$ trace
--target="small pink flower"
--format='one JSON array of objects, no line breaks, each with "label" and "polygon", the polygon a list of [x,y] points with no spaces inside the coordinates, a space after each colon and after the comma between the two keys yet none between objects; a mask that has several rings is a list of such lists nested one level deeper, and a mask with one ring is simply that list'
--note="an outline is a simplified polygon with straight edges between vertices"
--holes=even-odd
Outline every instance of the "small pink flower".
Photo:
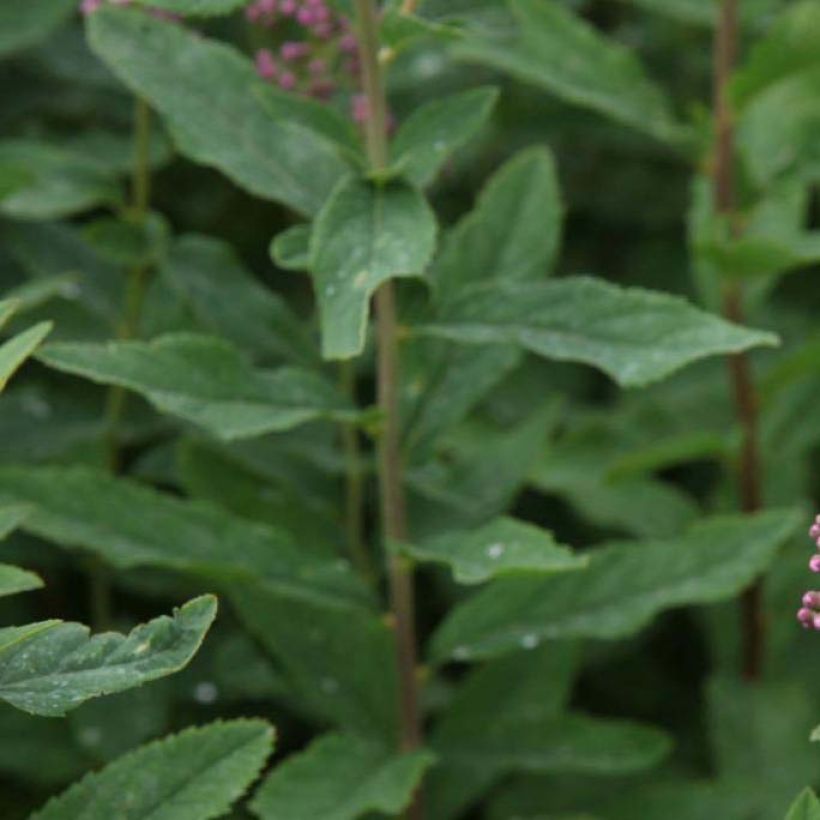
[{"label": "small pink flower", "polygon": [[310,61],[308,67],[309,73],[315,77],[323,76],[328,70],[328,64],[323,58],[315,58]]},{"label": "small pink flower", "polygon": [[298,8],[296,15],[296,18],[300,25],[307,27],[314,25],[318,21],[314,10],[306,7]]},{"label": "small pink flower", "polygon": [[358,51],[358,41],[355,35],[351,33],[347,33],[340,38],[339,47],[342,52],[349,54],[356,54]]},{"label": "small pink flower", "polygon": [[805,628],[809,628],[813,626],[815,616],[812,610],[804,607],[798,610],[797,615],[797,619]]},{"label": "small pink flower", "polygon": [[282,15],[286,17],[291,17],[295,15],[297,10],[297,5],[296,0],[280,0],[279,5],[279,10]]},{"label": "small pink flower", "polygon": [[292,90],[296,87],[297,81],[296,75],[290,71],[284,71],[279,75],[278,82],[280,89],[288,91]]},{"label": "small pink flower", "polygon": [[278,73],[278,67],[273,55],[269,49],[259,49],[255,56],[255,64],[258,75],[264,79],[269,80],[275,78]]},{"label": "small pink flower", "polygon": [[90,15],[97,11],[103,5],[103,0],[82,0],[79,7],[82,14],[86,16]]},{"label": "small pink flower", "polygon": [[288,62],[301,59],[307,56],[311,50],[307,43],[301,42],[288,41],[283,44],[280,49],[280,55],[283,60]]},{"label": "small pink flower", "polygon": [[809,563],[809,567],[811,571],[816,573],[820,573],[820,553],[812,556]]}]

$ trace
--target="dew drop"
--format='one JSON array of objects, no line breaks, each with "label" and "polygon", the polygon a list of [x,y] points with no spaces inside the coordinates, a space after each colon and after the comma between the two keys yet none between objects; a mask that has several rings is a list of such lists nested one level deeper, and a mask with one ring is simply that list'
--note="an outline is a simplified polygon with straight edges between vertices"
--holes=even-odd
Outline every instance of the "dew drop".
[{"label": "dew drop", "polygon": [[195,700],[200,704],[207,705],[214,703],[217,699],[218,695],[218,688],[213,682],[207,681],[203,681],[196,684],[193,694]]},{"label": "dew drop", "polygon": [[454,649],[453,653],[453,657],[457,660],[467,660],[470,656],[470,651],[468,647],[464,646],[459,646]]},{"label": "dew drop", "polygon": [[80,733],[80,740],[83,745],[90,746],[98,746],[102,739],[102,732],[98,727],[90,726],[82,729]]},{"label": "dew drop", "polygon": [[495,543],[490,545],[487,549],[487,556],[491,559],[499,559],[503,554],[505,550],[505,545],[501,543]]},{"label": "dew drop", "polygon": [[520,643],[523,648],[529,650],[533,649],[537,647],[540,641],[539,637],[533,633],[529,633],[521,636]]}]

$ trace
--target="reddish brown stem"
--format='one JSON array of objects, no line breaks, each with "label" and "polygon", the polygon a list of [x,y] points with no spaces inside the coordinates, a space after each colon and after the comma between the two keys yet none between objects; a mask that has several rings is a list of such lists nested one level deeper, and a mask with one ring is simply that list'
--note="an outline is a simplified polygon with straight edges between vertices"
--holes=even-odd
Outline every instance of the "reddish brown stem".
[{"label": "reddish brown stem", "polygon": [[[417,749],[422,743],[422,729],[417,672],[417,650],[413,572],[407,561],[390,549],[392,543],[407,541],[408,532],[402,461],[399,392],[398,334],[394,286],[389,280],[376,293],[378,404],[383,417],[378,446],[378,469],[383,539],[388,557],[387,571],[392,619],[395,630],[396,659],[399,689],[400,745],[406,751]],[[388,163],[387,110],[383,73],[379,63],[378,16],[374,0],[356,0],[364,90],[368,101],[366,132],[368,158],[372,171],[382,171]],[[422,795],[419,789],[404,816],[409,820],[421,820],[424,814]]]},{"label": "reddish brown stem", "polygon": [[[731,235],[736,238],[740,233],[736,210],[735,155],[735,139],[733,117],[729,96],[729,83],[736,59],[738,39],[738,0],[723,0],[714,43],[714,113],[716,137],[713,172],[715,212],[728,220]],[[757,399],[751,363],[747,354],[741,353],[729,357],[728,366],[737,417],[742,430],[741,447],[737,466],[740,503],[744,512],[752,513],[762,508],[762,492]],[[763,615],[762,584],[759,579],[742,593],[740,604],[742,636],[742,672],[747,681],[760,678],[765,648],[765,625]],[[723,313],[726,318],[741,325],[744,321],[743,294],[740,283],[726,284],[723,293]]]}]

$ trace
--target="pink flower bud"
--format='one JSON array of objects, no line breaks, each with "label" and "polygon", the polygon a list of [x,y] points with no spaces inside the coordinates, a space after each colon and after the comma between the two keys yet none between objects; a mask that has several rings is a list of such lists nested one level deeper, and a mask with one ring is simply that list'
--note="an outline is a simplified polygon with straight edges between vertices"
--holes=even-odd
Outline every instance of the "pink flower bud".
[{"label": "pink flower bud", "polygon": [[296,18],[299,24],[306,27],[312,26],[318,22],[314,9],[303,7],[296,12]]},{"label": "pink flower bud", "polygon": [[255,64],[258,75],[264,79],[269,80],[275,78],[278,73],[278,67],[272,54],[269,49],[259,49],[255,56]]},{"label": "pink flower bud", "polygon": [[87,16],[94,13],[102,6],[103,0],[83,0],[80,4],[80,11],[83,15]]},{"label": "pink flower bud", "polygon": [[328,66],[326,61],[320,58],[315,58],[310,61],[308,68],[310,73],[313,77],[318,77],[323,75],[327,72]]},{"label": "pink flower bud", "polygon": [[282,15],[286,17],[291,17],[295,15],[297,8],[296,0],[279,0],[279,10]]},{"label": "pink flower bud", "polygon": [[[362,124],[368,121],[370,117],[370,107],[369,102],[366,96],[362,94],[357,94],[352,97],[351,102],[351,115],[354,122]],[[820,555],[817,556],[820,560]]]},{"label": "pink flower bud", "polygon": [[[296,87],[297,81],[296,75],[290,71],[283,71],[279,77],[278,82],[280,88],[287,91],[293,90]],[[820,558],[820,555],[816,557]]]},{"label": "pink flower bud", "polygon": [[356,54],[358,51],[358,42],[356,37],[352,32],[341,36],[339,43],[339,47],[342,52],[349,54]]},{"label": "pink flower bud", "polygon": [[815,616],[811,610],[807,608],[800,608],[797,613],[797,620],[807,628],[813,623]]},{"label": "pink flower bud", "polygon": [[281,46],[280,53],[282,59],[288,62],[301,59],[309,53],[310,49],[307,43],[301,42],[287,41]]},{"label": "pink flower bud", "polygon": [[820,631],[820,615],[815,615],[813,619],[812,624],[813,629]]},{"label": "pink flower bud", "polygon": [[811,527],[809,531],[809,537],[814,540],[818,539],[820,536],[820,524],[814,523]]},{"label": "pink flower bud", "polygon": [[813,591],[808,591],[803,596],[802,600],[804,607],[811,608],[820,608],[820,593]]},{"label": "pink flower bud", "polygon": [[811,571],[816,573],[820,573],[820,553],[812,556],[809,563],[809,567]]}]

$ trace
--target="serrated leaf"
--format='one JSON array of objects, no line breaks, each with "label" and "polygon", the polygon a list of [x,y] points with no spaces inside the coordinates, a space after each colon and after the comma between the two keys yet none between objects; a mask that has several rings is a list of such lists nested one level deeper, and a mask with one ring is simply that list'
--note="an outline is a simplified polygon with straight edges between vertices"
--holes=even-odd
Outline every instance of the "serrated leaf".
[{"label": "serrated leaf", "polygon": [[216,599],[212,596],[203,596],[189,602],[174,612],[173,617],[163,616],[137,627],[127,635],[104,633],[89,638],[89,629],[81,624],[52,621],[29,633],[15,634],[12,643],[7,638],[8,630],[0,630],[0,698],[23,711],[46,716],[60,716],[91,698],[128,689],[175,672],[185,666],[198,649],[216,614]]},{"label": "serrated leaf", "polygon": [[180,151],[199,163],[215,167],[252,194],[286,204],[298,212],[310,215],[317,212],[340,177],[350,170],[342,147],[316,126],[334,119],[336,115],[314,102],[274,90],[257,76],[251,62],[227,45],[204,39],[200,34],[175,24],[155,19],[139,10],[107,7],[96,12],[89,20],[89,40],[92,48],[130,89],[150,102],[164,118]]},{"label": "serrated leaf", "polygon": [[429,102],[415,109],[398,130],[391,146],[391,163],[400,173],[417,186],[424,187],[432,182],[449,156],[474,136],[487,121],[498,98],[498,91],[494,88],[476,88]]},{"label": "serrated leaf", "polygon": [[49,144],[32,140],[9,139],[0,142],[0,165],[10,165],[26,173],[27,179],[24,184],[19,184],[0,201],[0,213],[10,217],[28,220],[56,219],[82,212],[99,206],[117,203],[121,198],[121,191],[115,179],[88,160]]},{"label": "serrated leaf", "polygon": [[357,355],[364,347],[369,300],[380,285],[392,278],[422,275],[433,253],[436,231],[435,215],[420,193],[405,183],[398,181],[378,185],[356,178],[349,178],[339,185],[318,215],[310,239],[310,270],[313,275],[322,331],[322,354],[327,359],[345,359]]},{"label": "serrated leaf", "polygon": [[453,610],[433,638],[432,653],[434,659],[490,657],[521,647],[534,646],[544,639],[587,637],[610,639],[626,636],[640,629],[656,614],[671,607],[714,602],[730,597],[743,588],[764,568],[800,521],[794,510],[778,510],[750,516],[721,516],[697,523],[682,536],[659,541],[617,543],[592,551],[586,571],[535,579],[506,579],[497,581]]},{"label": "serrated leaf", "polygon": [[37,2],[15,3],[3,3],[0,7],[0,58],[4,56],[35,45],[46,38],[69,17],[76,7],[74,0],[37,0]]},{"label": "serrated leaf", "polygon": [[242,583],[231,592],[232,603],[248,631],[273,658],[282,672],[293,700],[302,712],[324,725],[331,724],[343,730],[393,748],[397,745],[397,710],[398,686],[396,672],[394,635],[384,621],[373,613],[361,610],[342,611],[304,599],[299,601],[284,595],[269,586]]},{"label": "serrated leaf", "polygon": [[371,812],[396,815],[408,804],[421,777],[434,758],[427,750],[393,755],[382,746],[351,735],[326,735],[313,742],[305,751],[289,758],[270,775],[257,792],[251,804],[252,812],[262,820],[354,820]]},{"label": "serrated leaf", "polygon": [[475,530],[448,532],[415,544],[407,543],[396,547],[418,560],[445,564],[451,567],[456,582],[476,585],[501,575],[528,574],[540,575],[582,569],[587,563],[586,558],[575,555],[567,548],[557,543],[549,531],[513,518],[501,517]]},{"label": "serrated leaf", "polygon": [[256,778],[272,748],[274,731],[262,720],[234,720],[185,730],[181,733],[141,747],[102,769],[87,776],[32,816],[32,820],[109,820],[127,817],[131,820],[172,820],[207,820],[222,816]]},{"label": "serrated leaf", "polygon": [[797,798],[790,808],[786,816],[785,820],[820,820],[820,802],[814,792],[807,787]]},{"label": "serrated leaf", "polygon": [[35,351],[44,339],[50,332],[52,328],[52,322],[41,322],[5,341],[0,347],[0,393],[4,390],[10,378],[30,355]]},{"label": "serrated leaf", "polygon": [[188,572],[221,582],[237,579],[259,579],[292,596],[304,596],[313,600],[343,602],[362,601],[362,588],[345,562],[331,560],[307,544],[296,544],[285,531],[234,516],[210,503],[186,501],[148,488],[137,483],[88,468],[30,467],[0,467],[0,501],[29,503],[36,508],[22,523],[23,530],[65,546],[92,551],[117,568],[150,567]]},{"label": "serrated leaf", "polygon": [[632,49],[608,39],[572,12],[552,0],[513,0],[510,4],[520,29],[514,38],[488,38],[476,35],[466,37],[455,49],[457,56],[505,71],[519,79],[545,89],[571,103],[592,109],[624,124],[645,132],[662,141],[677,144],[686,139],[686,131],[674,120],[669,102],[661,88],[649,79]]},{"label": "serrated leaf", "polygon": [[319,418],[354,420],[356,409],[317,373],[287,366],[270,372],[251,368],[231,344],[221,338],[187,334],[175,334],[160,337],[150,342],[69,343],[53,344],[41,351],[38,358],[50,367],[90,379],[98,383],[119,385],[141,394],[160,410],[193,422],[224,440],[245,438],[288,429]]},{"label": "serrated leaf", "polygon": [[437,302],[444,304],[456,298],[466,287],[482,283],[530,280],[545,276],[550,272],[560,243],[564,213],[553,157],[545,147],[533,147],[520,152],[502,166],[489,180],[480,194],[474,208],[445,237],[431,272]]},{"label": "serrated leaf", "polygon": [[180,238],[174,243],[160,271],[190,305],[194,313],[207,329],[262,357],[312,365],[318,361],[313,342],[305,331],[305,323],[295,316],[285,301],[276,293],[266,288],[248,272],[230,245],[216,238],[192,234]]},{"label": "serrated leaf", "polygon": [[417,332],[468,344],[514,344],[546,358],[590,364],[604,371],[622,386],[636,387],[661,379],[687,364],[705,357],[742,351],[756,346],[777,344],[777,337],[770,333],[743,328],[700,310],[679,297],[637,288],[622,288],[601,280],[584,277],[573,277],[551,282],[485,286],[468,290],[449,305],[445,313],[435,322],[413,328]]}]

